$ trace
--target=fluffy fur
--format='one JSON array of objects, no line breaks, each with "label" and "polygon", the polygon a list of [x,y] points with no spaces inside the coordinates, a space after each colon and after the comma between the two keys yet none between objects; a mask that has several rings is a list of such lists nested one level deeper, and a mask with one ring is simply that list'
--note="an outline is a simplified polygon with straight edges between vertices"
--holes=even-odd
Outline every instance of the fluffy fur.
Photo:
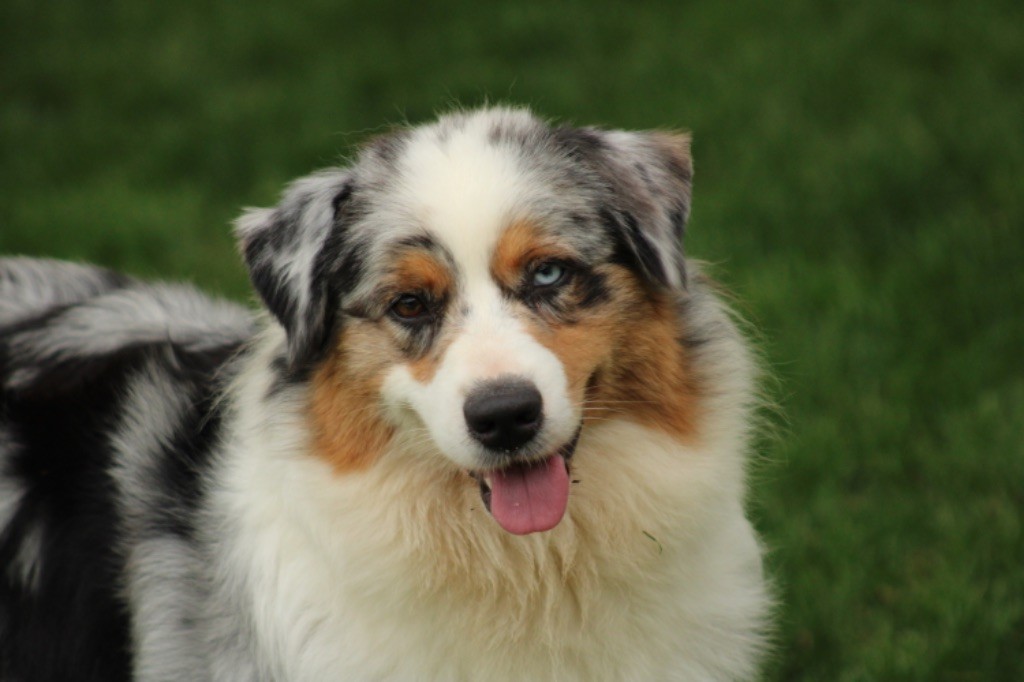
[{"label": "fluffy fur", "polygon": [[[275,208],[249,210],[236,228],[254,287],[270,313],[261,318],[183,287],[153,286],[94,268],[23,259],[0,260],[0,677],[5,680],[738,680],[755,678],[769,606],[759,546],[742,508],[753,371],[744,343],[706,278],[683,256],[681,243],[690,205],[691,167],[687,136],[548,126],[525,111],[495,108],[445,116],[432,125],[396,131],[368,143],[353,164],[296,181]],[[468,427],[470,398],[505,396],[511,387],[528,386],[536,409],[521,440],[499,440]],[[525,518],[500,481],[515,474],[554,490],[565,481],[536,463],[565,466],[572,481],[567,506],[528,497],[541,520]]]}]

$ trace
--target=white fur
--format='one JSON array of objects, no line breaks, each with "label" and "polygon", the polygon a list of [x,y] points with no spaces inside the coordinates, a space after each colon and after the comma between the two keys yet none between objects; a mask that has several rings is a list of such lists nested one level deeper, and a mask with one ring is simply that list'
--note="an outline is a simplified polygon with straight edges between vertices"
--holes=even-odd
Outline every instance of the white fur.
[{"label": "white fur", "polygon": [[363,473],[335,475],[327,464],[305,454],[307,436],[300,398],[271,412],[257,399],[272,381],[261,360],[256,361],[238,383],[237,428],[218,478],[216,518],[224,540],[221,574],[240,577],[258,638],[261,666],[279,679],[512,680],[651,680],[749,679],[754,673],[767,598],[762,578],[759,547],[743,514],[737,481],[741,459],[728,438],[687,447],[660,433],[623,421],[608,422],[584,430],[574,464],[575,485],[565,520],[549,533],[523,537],[508,536],[485,513],[474,488],[433,458],[423,458],[420,440],[397,442],[378,465]]}]

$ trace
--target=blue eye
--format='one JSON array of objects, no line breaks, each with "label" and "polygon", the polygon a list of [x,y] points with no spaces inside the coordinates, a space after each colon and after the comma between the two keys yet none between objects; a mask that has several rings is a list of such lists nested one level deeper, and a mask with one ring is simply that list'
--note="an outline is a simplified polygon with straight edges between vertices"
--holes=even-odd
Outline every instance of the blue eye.
[{"label": "blue eye", "polygon": [[567,273],[567,268],[562,264],[555,262],[548,262],[540,265],[533,272],[532,284],[536,287],[548,287],[557,284],[563,280]]}]

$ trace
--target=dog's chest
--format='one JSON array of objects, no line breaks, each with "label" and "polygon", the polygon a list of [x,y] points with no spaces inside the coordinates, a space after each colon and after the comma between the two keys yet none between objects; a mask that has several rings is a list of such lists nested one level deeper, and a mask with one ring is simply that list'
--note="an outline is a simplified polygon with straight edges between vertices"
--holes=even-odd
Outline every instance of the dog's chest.
[{"label": "dog's chest", "polygon": [[651,672],[668,668],[678,627],[673,626],[672,592],[649,584],[626,585],[591,575],[548,573],[559,560],[552,560],[551,565],[535,566],[533,581],[467,581],[455,574],[440,582],[428,574],[430,566],[352,570],[346,575],[336,574],[330,586],[311,580],[293,592],[279,591],[275,611],[290,614],[268,623],[268,638],[279,643],[296,643],[275,667],[285,679],[308,680],[347,678],[466,680],[523,680],[649,679]]},{"label": "dog's chest", "polygon": [[[300,506],[287,497],[264,498],[261,505],[271,505],[234,535],[236,556],[246,556],[245,565],[228,569],[247,576],[245,601],[251,604],[257,626],[255,648],[280,680],[354,679],[439,680],[480,679],[641,679],[668,664],[679,628],[675,621],[678,583],[669,577],[678,571],[647,537],[639,547],[623,548],[628,557],[646,551],[652,559],[647,567],[627,566],[604,543],[597,553],[581,543],[571,519],[554,533],[515,539],[499,530],[480,537],[458,533],[460,526],[400,504],[371,506],[356,490],[349,495],[332,494],[329,506],[307,491]],[[495,522],[484,515],[479,520],[485,529]],[[466,514],[483,512],[466,506]]]}]

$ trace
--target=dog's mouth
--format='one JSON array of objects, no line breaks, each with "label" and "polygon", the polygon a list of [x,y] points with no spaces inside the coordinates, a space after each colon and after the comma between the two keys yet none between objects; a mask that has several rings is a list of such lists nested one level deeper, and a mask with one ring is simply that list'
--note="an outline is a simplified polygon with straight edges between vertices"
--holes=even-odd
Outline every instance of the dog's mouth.
[{"label": "dog's mouth", "polygon": [[518,536],[549,530],[557,525],[564,516],[568,501],[570,483],[569,476],[570,462],[576,448],[580,434],[579,429],[571,440],[544,459],[512,464],[504,468],[481,472],[470,472],[471,476],[477,480],[484,505],[503,529]]}]

